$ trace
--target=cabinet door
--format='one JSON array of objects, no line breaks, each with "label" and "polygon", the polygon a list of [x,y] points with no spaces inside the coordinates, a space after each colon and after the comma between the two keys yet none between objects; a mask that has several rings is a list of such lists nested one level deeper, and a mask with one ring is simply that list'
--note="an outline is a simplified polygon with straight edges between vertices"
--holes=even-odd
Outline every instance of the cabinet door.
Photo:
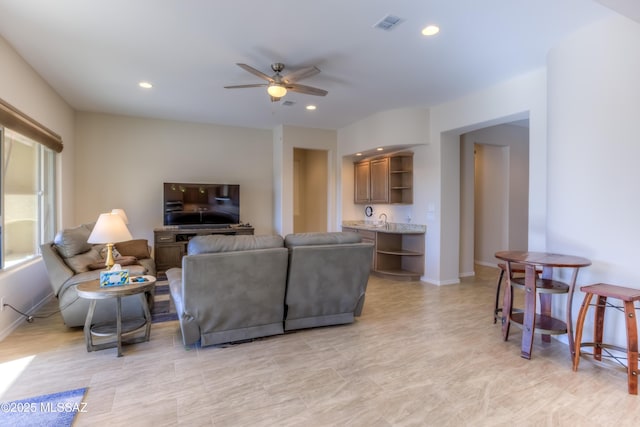
[{"label": "cabinet door", "polygon": [[389,203],[389,158],[383,158],[370,161],[370,180],[371,194],[370,203]]},{"label": "cabinet door", "polygon": [[156,269],[159,271],[165,271],[170,268],[175,267],[182,267],[182,258],[184,254],[185,244],[181,243],[176,243],[172,244],[161,244],[155,246],[155,254]]},{"label": "cabinet door", "polygon": [[366,204],[370,202],[370,161],[355,163],[354,166],[354,203]]}]

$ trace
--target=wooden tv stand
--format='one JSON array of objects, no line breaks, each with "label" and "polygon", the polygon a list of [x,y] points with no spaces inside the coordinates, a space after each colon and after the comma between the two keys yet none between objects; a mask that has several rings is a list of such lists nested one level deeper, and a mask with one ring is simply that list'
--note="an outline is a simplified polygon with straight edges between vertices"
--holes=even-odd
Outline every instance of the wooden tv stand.
[{"label": "wooden tv stand", "polygon": [[154,256],[157,273],[163,273],[170,268],[182,266],[182,258],[187,252],[187,246],[190,239],[196,236],[200,236],[216,234],[233,235],[254,235],[254,228],[250,226],[234,226],[227,227],[185,227],[167,226],[154,229]]}]

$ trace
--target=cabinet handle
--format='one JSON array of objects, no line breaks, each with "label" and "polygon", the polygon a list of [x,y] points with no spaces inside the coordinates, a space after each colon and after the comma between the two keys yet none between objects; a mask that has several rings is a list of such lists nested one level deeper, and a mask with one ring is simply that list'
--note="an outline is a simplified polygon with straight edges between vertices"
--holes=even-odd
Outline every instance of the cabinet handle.
[{"label": "cabinet handle", "polygon": [[173,241],[173,237],[171,236],[162,236],[164,237],[160,237],[157,239],[161,242],[171,242]]}]

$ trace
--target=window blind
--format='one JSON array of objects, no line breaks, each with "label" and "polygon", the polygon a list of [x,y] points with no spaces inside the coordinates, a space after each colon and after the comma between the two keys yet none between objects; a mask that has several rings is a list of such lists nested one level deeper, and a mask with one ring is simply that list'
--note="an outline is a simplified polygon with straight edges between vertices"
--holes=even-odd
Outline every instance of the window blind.
[{"label": "window blind", "polygon": [[35,120],[31,118],[0,98],[0,124],[26,136],[56,152],[59,153],[63,150],[63,145],[62,138],[57,134]]}]

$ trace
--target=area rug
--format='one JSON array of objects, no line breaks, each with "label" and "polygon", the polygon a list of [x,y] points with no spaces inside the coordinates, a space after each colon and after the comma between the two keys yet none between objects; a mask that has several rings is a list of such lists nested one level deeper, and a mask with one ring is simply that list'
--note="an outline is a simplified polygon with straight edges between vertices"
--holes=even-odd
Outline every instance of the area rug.
[{"label": "area rug", "polygon": [[165,280],[159,280],[156,284],[154,302],[152,312],[152,323],[156,323],[176,320],[178,319],[175,307],[169,293],[169,283]]},{"label": "area rug", "polygon": [[22,427],[39,426],[54,426],[58,427],[65,426],[71,426],[77,413],[80,412],[86,412],[86,404],[82,401],[87,388],[80,388],[78,389],[43,395],[25,399],[8,402],[0,402],[0,425],[4,427],[7,426],[18,426]]}]

